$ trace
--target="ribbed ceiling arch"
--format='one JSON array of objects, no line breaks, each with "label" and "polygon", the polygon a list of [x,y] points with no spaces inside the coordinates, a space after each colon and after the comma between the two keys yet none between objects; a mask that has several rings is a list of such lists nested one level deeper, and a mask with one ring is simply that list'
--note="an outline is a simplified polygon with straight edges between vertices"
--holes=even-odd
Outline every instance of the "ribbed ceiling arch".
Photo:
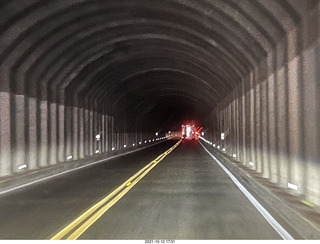
[{"label": "ribbed ceiling arch", "polygon": [[159,108],[166,98],[176,96],[180,103],[182,97],[188,98],[187,106],[194,102],[195,107],[203,106],[203,114],[209,113],[243,78],[250,71],[261,62],[290,29],[297,25],[306,6],[297,0],[255,0],[222,0],[107,0],[22,0],[0,1],[1,20],[0,25],[0,67],[1,79],[0,90],[74,106],[84,106],[85,100],[95,100],[113,107],[122,104],[126,108],[141,113]]}]

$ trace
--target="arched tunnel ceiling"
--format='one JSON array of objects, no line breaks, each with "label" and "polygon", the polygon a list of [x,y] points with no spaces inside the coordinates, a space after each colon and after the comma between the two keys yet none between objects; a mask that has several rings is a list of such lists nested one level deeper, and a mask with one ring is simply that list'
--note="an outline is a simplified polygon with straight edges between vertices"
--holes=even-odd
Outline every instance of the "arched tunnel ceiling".
[{"label": "arched tunnel ceiling", "polygon": [[285,34],[299,22],[300,17],[315,1],[310,1],[306,4],[299,0],[171,0],[5,0],[0,2],[1,23],[0,32],[0,79],[0,90],[75,106],[84,106],[86,100],[95,100],[112,108],[119,106],[136,113],[151,115],[164,120],[168,117],[166,113],[194,111],[201,117],[207,115],[235,86],[254,66],[258,64]]}]

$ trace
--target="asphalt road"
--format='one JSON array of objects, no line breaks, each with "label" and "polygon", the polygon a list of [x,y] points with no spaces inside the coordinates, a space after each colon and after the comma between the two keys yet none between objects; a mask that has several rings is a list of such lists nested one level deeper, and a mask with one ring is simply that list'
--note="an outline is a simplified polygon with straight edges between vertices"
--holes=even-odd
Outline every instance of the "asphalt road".
[{"label": "asphalt road", "polygon": [[[81,235],[79,239],[127,240],[136,239],[173,239],[177,240],[230,239],[282,239],[277,233],[253,206],[227,175],[213,160],[197,141],[184,141],[154,168],[125,195]],[[145,165],[178,141],[168,141],[163,143],[135,153],[65,175],[4,195],[0,197],[0,239],[49,239],[93,205],[110,193]]]}]

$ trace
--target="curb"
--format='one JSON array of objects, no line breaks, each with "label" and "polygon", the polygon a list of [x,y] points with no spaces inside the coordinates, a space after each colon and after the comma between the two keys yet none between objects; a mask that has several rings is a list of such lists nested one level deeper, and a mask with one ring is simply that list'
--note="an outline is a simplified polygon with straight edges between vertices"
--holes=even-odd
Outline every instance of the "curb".
[{"label": "curb", "polygon": [[285,202],[281,199],[275,195],[268,189],[263,186],[252,177],[246,172],[235,164],[219,151],[211,147],[209,147],[205,144],[203,144],[208,150],[214,153],[214,154],[223,164],[248,190],[253,192],[259,196],[267,205],[282,217],[284,221],[294,229],[300,235],[305,239],[320,239],[320,229],[316,225],[305,218],[298,213]]},{"label": "curb", "polygon": [[167,141],[167,139],[152,144],[147,146],[139,146],[133,149],[129,148],[125,150],[121,150],[116,152],[103,153],[85,158],[68,162],[68,161],[63,162],[50,166],[40,169],[27,171],[23,173],[16,174],[7,178],[0,180],[0,196],[18,189],[50,179],[54,178],[61,175],[73,172],[77,170],[95,165],[113,159],[136,152],[140,151]]}]

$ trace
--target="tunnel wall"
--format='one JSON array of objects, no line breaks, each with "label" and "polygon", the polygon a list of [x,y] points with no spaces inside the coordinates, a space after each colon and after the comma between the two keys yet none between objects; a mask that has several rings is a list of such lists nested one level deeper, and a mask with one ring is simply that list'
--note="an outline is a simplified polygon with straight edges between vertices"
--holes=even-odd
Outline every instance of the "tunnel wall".
[{"label": "tunnel wall", "polygon": [[[0,177],[5,177],[36,170],[68,161],[71,161],[104,153],[118,152],[124,150],[129,150],[138,146],[148,145],[156,139],[155,133],[147,132],[143,129],[144,125],[139,123],[139,117],[136,118],[137,124],[132,129],[127,123],[133,119],[126,119],[123,112],[118,111],[112,115],[108,115],[108,107],[99,106],[94,100],[88,102],[86,107],[76,107],[42,101],[35,98],[30,98],[23,95],[16,95],[1,91],[0,96]],[[99,133],[100,139],[95,138]]]},{"label": "tunnel wall", "polygon": [[[216,125],[206,137],[211,139],[214,146],[219,146],[221,151],[225,147],[225,153],[257,171],[264,177],[286,189],[289,183],[297,186],[297,191],[291,191],[300,195],[313,203],[320,204],[320,116],[320,69],[319,9],[317,8],[301,21],[300,25],[288,32],[285,39],[277,44],[275,48],[259,66],[254,68],[217,108],[212,112],[210,117],[211,123]],[[225,139],[221,140],[221,133],[225,133]]]}]

